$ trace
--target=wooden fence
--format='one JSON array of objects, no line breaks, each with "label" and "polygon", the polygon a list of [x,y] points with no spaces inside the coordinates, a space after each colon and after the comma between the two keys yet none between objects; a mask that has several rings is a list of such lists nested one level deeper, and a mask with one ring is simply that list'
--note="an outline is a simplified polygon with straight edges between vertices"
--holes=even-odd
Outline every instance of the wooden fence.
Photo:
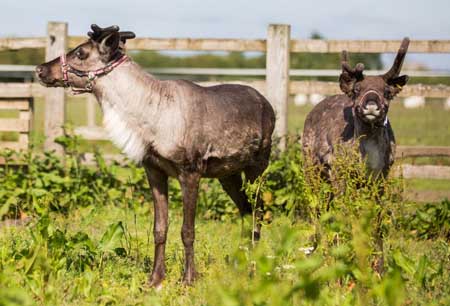
[{"label": "wooden fence", "polygon": [[18,141],[8,141],[0,142],[0,149],[7,148],[18,150],[27,149],[29,144],[29,133],[31,129],[32,115],[32,99],[0,99],[0,110],[4,111],[5,110],[14,112],[19,115],[14,118],[0,118],[0,132],[7,132],[18,133]]},{"label": "wooden fence", "polygon": [[[201,39],[179,38],[137,38],[127,42],[127,50],[182,50],[205,51],[257,51],[266,53],[266,79],[254,81],[232,81],[254,87],[263,93],[273,105],[277,114],[276,135],[283,135],[287,134],[287,105],[289,95],[301,93],[305,94],[318,93],[326,95],[339,94],[340,90],[337,82],[305,81],[289,81],[290,54],[298,52],[311,53],[321,53],[340,52],[345,49],[350,52],[361,53],[396,53],[400,45],[401,40],[313,40],[291,39],[290,25],[268,25],[267,39]],[[66,97],[63,89],[47,89],[36,83],[0,83],[0,99],[29,99],[36,97],[45,97],[46,104],[45,121],[45,148],[62,153],[62,149],[54,142],[55,137],[61,136],[63,132],[61,127],[65,121],[65,111]],[[46,60],[52,59],[83,42],[87,37],[68,36],[68,24],[51,22],[47,26],[47,36],[30,38],[0,38],[0,50],[17,50],[27,48],[45,48]],[[444,98],[450,97],[450,86],[438,85],[418,85],[407,85],[399,96],[419,95],[427,97]],[[409,47],[409,53],[450,53],[450,40],[412,40]],[[91,99],[87,99],[87,106],[88,126],[79,127],[76,131],[87,139],[104,139],[105,137],[101,127],[95,126],[95,102]],[[419,156],[450,156],[450,148],[444,147],[399,147],[398,157]],[[427,173],[419,173],[418,166],[412,166],[403,174],[412,173],[411,176],[433,177],[432,173],[444,173],[443,177],[450,179],[450,171],[433,169],[423,170]],[[217,82],[199,83],[205,85],[217,84]],[[0,128],[5,125],[4,121],[0,121]]]}]

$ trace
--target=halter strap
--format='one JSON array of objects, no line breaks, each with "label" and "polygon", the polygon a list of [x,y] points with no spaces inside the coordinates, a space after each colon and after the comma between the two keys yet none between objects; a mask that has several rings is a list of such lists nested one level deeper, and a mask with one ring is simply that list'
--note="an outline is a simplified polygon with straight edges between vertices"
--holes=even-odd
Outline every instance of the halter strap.
[{"label": "halter strap", "polygon": [[[105,75],[111,72],[115,68],[124,62],[129,59],[127,55],[123,54],[118,58],[114,61],[110,62],[103,67],[96,70],[89,71],[85,71],[79,70],[71,66],[67,62],[66,55],[64,52],[60,57],[60,61],[61,69],[63,77],[63,82],[66,87],[71,87],[73,94],[79,94],[88,92],[92,92],[93,86],[92,82],[98,77]],[[69,83],[69,79],[68,74],[72,73],[80,77],[87,77],[88,79],[85,88],[75,88]]]}]

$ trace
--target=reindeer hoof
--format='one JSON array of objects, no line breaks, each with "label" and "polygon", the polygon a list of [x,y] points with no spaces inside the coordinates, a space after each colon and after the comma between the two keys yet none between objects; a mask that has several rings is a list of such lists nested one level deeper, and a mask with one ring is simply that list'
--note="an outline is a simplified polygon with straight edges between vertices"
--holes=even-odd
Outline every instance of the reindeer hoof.
[{"label": "reindeer hoof", "polygon": [[184,273],[184,274],[183,278],[182,283],[187,286],[192,286],[194,283],[197,278],[198,280],[199,274],[196,272],[187,272],[189,273]]},{"label": "reindeer hoof", "polygon": [[372,264],[373,269],[380,277],[383,276],[384,272],[384,257],[382,256],[376,256]]},{"label": "reindeer hoof", "polygon": [[163,286],[164,276],[155,274],[152,274],[149,280],[148,285],[158,291],[162,289]]}]

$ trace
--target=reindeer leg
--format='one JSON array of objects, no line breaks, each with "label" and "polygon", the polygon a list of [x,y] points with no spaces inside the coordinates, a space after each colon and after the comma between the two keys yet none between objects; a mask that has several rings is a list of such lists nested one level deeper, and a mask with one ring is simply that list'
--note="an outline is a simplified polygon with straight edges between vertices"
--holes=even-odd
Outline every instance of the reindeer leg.
[{"label": "reindeer leg", "polygon": [[[262,223],[264,215],[263,202],[259,193],[256,200],[255,211],[254,210],[255,218],[255,225],[253,231],[253,236],[255,241],[260,241],[261,229]],[[260,166],[256,167],[249,167],[244,170],[246,176],[248,180],[252,183],[262,174],[267,167],[268,163],[264,163]]]},{"label": "reindeer leg", "polygon": [[200,174],[196,173],[183,173],[179,179],[182,191],[183,203],[183,222],[181,234],[185,252],[185,267],[184,271],[183,282],[188,285],[192,284],[197,275],[195,268],[194,255],[195,225],[195,219],[198,191],[200,178]]},{"label": "reindeer leg", "polygon": [[237,206],[242,220],[242,225],[241,234],[244,238],[245,231],[246,232],[244,224],[245,222],[244,217],[251,216],[252,212],[252,208],[250,204],[243,188],[243,183],[242,178],[240,172],[229,176],[220,178],[219,180],[222,186],[225,191]]},{"label": "reindeer leg", "polygon": [[152,190],[154,205],[154,226],[153,231],[155,248],[153,269],[149,281],[149,285],[153,287],[160,287],[165,277],[165,249],[168,227],[168,179],[167,175],[158,169],[145,166],[145,168],[148,180]]},{"label": "reindeer leg", "polygon": [[225,191],[230,197],[236,205],[238,207],[241,217],[252,213],[252,209],[250,204],[245,193],[242,189],[243,185],[242,179],[240,174],[234,174],[229,176],[220,178],[219,180],[222,186]]},{"label": "reindeer leg", "polygon": [[[376,221],[376,226],[374,231],[375,239],[375,251],[376,253],[372,265],[375,272],[381,277],[384,273],[384,249],[383,245],[384,235],[382,226],[383,220],[383,211],[381,211],[377,214]],[[383,192],[382,190],[377,201],[379,205],[384,205],[381,201],[381,196]]]}]

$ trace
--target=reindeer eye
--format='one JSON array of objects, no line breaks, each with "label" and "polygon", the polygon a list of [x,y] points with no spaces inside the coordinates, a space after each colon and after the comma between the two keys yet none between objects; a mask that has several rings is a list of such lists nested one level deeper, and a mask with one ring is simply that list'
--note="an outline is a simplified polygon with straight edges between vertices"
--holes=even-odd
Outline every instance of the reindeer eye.
[{"label": "reindeer eye", "polygon": [[390,86],[385,86],[384,95],[385,98],[387,99],[391,99],[392,97],[391,89]]},{"label": "reindeer eye", "polygon": [[361,90],[360,86],[358,83],[354,85],[353,91],[354,95],[359,95],[359,94]]},{"label": "reindeer eye", "polygon": [[86,58],[86,54],[82,49],[78,49],[75,53],[75,55],[78,59],[82,60]]}]

